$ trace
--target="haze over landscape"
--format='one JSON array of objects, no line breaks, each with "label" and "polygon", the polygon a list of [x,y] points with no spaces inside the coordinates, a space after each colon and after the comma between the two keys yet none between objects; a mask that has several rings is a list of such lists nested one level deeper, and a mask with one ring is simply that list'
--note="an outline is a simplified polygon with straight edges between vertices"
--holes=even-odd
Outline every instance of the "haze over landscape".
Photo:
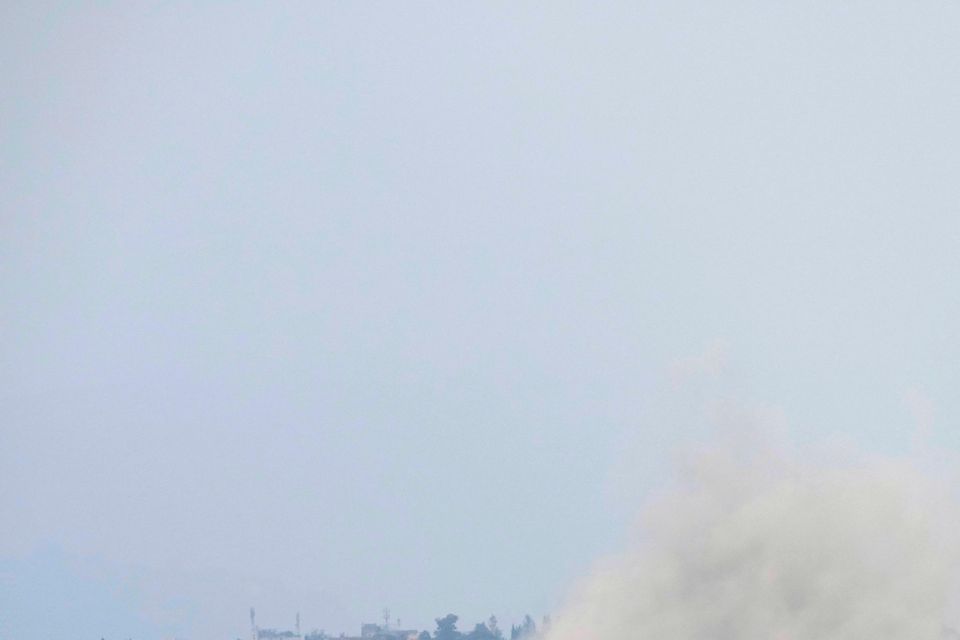
[{"label": "haze over landscape", "polygon": [[549,640],[619,637],[736,640],[919,640],[956,624],[956,455],[960,448],[960,210],[960,4],[943,2],[815,2],[798,3],[227,3],[0,3],[0,574],[0,638],[217,639],[250,638],[250,606],[264,626],[317,628],[353,636],[388,606],[404,628],[435,631],[437,618],[456,612],[463,632],[495,613],[503,629],[550,614]]}]

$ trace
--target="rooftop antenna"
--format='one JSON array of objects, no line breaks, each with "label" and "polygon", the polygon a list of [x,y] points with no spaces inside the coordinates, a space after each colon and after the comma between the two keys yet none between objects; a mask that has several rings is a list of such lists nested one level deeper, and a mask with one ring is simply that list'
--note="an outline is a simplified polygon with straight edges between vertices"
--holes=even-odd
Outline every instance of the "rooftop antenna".
[{"label": "rooftop antenna", "polygon": [[296,621],[295,632],[298,639],[301,635],[300,628],[300,614],[298,611],[296,614]]},{"label": "rooftop antenna", "polygon": [[258,634],[256,625],[255,620],[255,610],[252,606],[250,610],[251,634],[252,640],[258,640]]},{"label": "rooftop antenna", "polygon": [[388,630],[389,628],[390,612],[389,608],[385,608],[383,611],[384,626],[384,630]]}]

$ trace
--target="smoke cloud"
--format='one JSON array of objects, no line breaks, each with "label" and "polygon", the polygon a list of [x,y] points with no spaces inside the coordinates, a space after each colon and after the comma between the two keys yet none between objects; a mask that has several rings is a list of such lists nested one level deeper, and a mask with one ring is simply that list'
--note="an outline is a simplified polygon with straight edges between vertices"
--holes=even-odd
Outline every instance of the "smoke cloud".
[{"label": "smoke cloud", "polygon": [[631,549],[598,565],[555,618],[548,640],[579,640],[587,638],[627,638],[644,640],[933,640],[947,635],[958,558],[957,509],[946,484],[914,462],[897,459],[873,459],[841,464],[813,464],[778,451],[740,445],[714,448],[690,457],[681,469],[676,485],[655,498],[644,511]]}]

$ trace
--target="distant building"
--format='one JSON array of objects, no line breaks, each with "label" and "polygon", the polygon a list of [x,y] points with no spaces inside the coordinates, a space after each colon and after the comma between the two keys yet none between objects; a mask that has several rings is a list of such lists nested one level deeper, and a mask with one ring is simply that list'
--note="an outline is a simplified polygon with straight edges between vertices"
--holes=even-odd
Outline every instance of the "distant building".
[{"label": "distant building", "polygon": [[[392,628],[388,623],[389,617],[388,610],[385,610],[384,624],[366,623],[361,624],[359,636],[353,637],[342,633],[338,636],[330,636],[320,631],[315,631],[304,636],[301,631],[300,616],[297,612],[294,630],[281,630],[269,628],[261,628],[256,624],[255,609],[250,609],[251,640],[419,640],[419,631],[411,629]],[[400,624],[399,618],[396,622],[398,628]]]},{"label": "distant building", "polygon": [[298,612],[296,615],[295,630],[291,631],[287,630],[280,630],[269,628],[261,628],[256,624],[255,609],[251,607],[250,611],[251,633],[251,640],[304,640],[300,630],[300,616]]},{"label": "distant building", "polygon": [[417,640],[420,631],[407,629],[395,629],[377,624],[373,623],[365,623],[361,625],[361,631],[360,640]]},{"label": "distant building", "polygon": [[302,640],[302,636],[293,631],[284,631],[273,629],[258,629],[257,636],[257,640]]}]

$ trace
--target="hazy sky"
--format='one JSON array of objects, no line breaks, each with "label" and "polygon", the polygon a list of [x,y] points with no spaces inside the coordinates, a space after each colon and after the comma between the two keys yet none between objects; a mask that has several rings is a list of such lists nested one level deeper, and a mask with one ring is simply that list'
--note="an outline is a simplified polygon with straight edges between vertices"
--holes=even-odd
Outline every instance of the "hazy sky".
[{"label": "hazy sky", "polygon": [[848,2],[410,3],[1,3],[0,23],[0,636],[40,638],[34,627],[93,636],[233,638],[247,632],[247,606],[256,605],[263,626],[290,626],[298,609],[306,627],[352,632],[388,605],[405,626],[424,627],[451,610],[468,625],[495,612],[504,623],[549,611],[596,556],[617,547],[642,495],[662,480],[664,456],[705,433],[703,405],[733,396],[775,407],[801,438],[836,435],[881,450],[904,450],[923,432],[934,447],[960,447],[960,150],[960,5],[955,2]]}]

